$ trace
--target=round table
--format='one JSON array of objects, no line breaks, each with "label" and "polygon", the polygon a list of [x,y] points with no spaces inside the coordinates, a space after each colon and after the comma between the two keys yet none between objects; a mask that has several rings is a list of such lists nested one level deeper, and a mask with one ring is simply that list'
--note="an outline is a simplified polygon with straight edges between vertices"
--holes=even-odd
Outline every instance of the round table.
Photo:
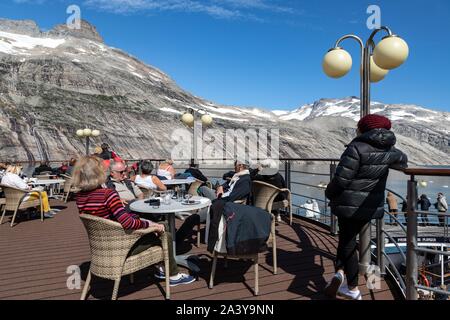
[{"label": "round table", "polygon": [[[27,182],[31,185],[34,186],[50,186],[64,183],[66,181],[63,179],[37,179],[39,180]],[[49,188],[49,198],[53,198],[53,187]]]},{"label": "round table", "polygon": [[193,179],[173,179],[171,180],[161,180],[162,183],[167,186],[182,185],[184,185],[191,184],[197,180]]},{"label": "round table", "polygon": [[[171,203],[167,205],[163,203],[162,198],[159,208],[144,202],[148,200],[138,200],[130,204],[130,209],[134,212],[148,214],[160,214],[167,215],[167,219],[169,227],[169,231],[171,232],[173,240],[173,249],[176,254],[176,240],[175,217],[176,213],[189,211],[197,211],[208,207],[208,211],[207,215],[209,215],[209,209],[211,205],[211,199],[196,196],[191,198],[191,200],[196,200],[201,203],[190,205],[185,205],[178,201],[171,198]],[[177,264],[181,265],[195,272],[199,272],[200,270],[197,265],[188,260],[192,255],[189,256],[181,255],[176,257]]]}]

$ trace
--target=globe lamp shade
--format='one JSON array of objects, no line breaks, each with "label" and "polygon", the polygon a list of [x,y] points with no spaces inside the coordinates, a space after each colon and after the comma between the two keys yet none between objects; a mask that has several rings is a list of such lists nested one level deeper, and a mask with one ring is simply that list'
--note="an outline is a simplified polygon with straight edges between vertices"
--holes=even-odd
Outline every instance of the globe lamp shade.
[{"label": "globe lamp shade", "polygon": [[94,137],[98,137],[100,135],[100,131],[98,130],[92,130],[92,136]]},{"label": "globe lamp shade", "polygon": [[352,66],[352,58],[350,54],[346,51],[340,48],[336,48],[329,51],[325,56],[322,63],[323,69],[326,75],[332,78],[340,78],[344,76],[351,70]]},{"label": "globe lamp shade", "polygon": [[84,135],[84,130],[82,129],[80,129],[76,131],[76,135],[79,137],[83,137]]},{"label": "globe lamp shade", "polygon": [[385,77],[389,72],[389,70],[383,69],[376,65],[373,59],[373,56],[371,56],[370,61],[370,82],[375,83],[379,82],[385,78]]},{"label": "globe lamp shade", "polygon": [[404,40],[397,36],[389,36],[383,39],[375,48],[373,56],[376,65],[383,69],[390,70],[394,69],[398,67],[404,63],[407,59],[409,55],[409,49],[408,45]]},{"label": "globe lamp shade", "polygon": [[213,120],[213,118],[208,114],[204,114],[203,116],[202,114],[201,120],[203,124],[203,125],[208,126],[212,124]]},{"label": "globe lamp shade", "polygon": [[183,114],[181,119],[183,123],[189,126],[193,126],[194,120],[194,116],[190,113],[186,113],[184,114]]}]

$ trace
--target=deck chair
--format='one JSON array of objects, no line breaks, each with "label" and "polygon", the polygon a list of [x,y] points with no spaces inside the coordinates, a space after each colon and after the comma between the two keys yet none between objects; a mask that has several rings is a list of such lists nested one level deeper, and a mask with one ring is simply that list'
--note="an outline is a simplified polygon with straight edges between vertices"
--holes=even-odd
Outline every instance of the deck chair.
[{"label": "deck chair", "polygon": [[[255,182],[256,184],[256,188],[264,186],[268,189],[264,191],[267,195],[264,197],[268,198],[266,197],[273,192],[268,190],[272,189],[274,193],[276,189],[278,192],[275,196],[272,202],[271,211],[277,210],[278,211],[282,209],[287,209],[289,214],[289,225],[292,225],[293,216],[292,205],[292,195],[290,190],[286,188],[278,188],[270,184],[260,181],[254,181],[254,186],[253,190],[255,187]],[[287,199],[280,201],[275,201],[276,196],[281,193],[286,193],[287,195]]]},{"label": "deck chair", "polygon": [[39,193],[39,199],[29,201],[25,200],[31,191],[29,191],[15,188],[3,185],[0,185],[5,194],[5,198],[3,208],[3,212],[0,221],[0,225],[2,224],[6,211],[13,211],[14,213],[11,222],[11,227],[13,226],[18,211],[23,209],[34,208],[40,207],[41,221],[45,220],[44,219],[44,215],[42,201],[42,195],[40,191],[33,191]]},{"label": "deck chair", "polygon": [[276,219],[272,212],[273,208],[273,204],[275,197],[279,194],[280,190],[272,185],[267,183],[258,181],[254,181],[252,184],[252,189],[253,205],[266,211],[272,215],[272,220],[271,233],[268,243],[272,242],[273,258],[273,262],[274,274],[278,273],[277,272],[277,257],[276,234]]},{"label": "deck chair", "polygon": [[[164,232],[161,236],[162,246],[154,246],[136,255],[127,257],[131,249],[138,240],[145,235],[155,232],[155,228],[150,228],[131,231],[124,230],[120,223],[107,219],[87,214],[80,214],[80,217],[86,229],[90,243],[91,257],[91,262],[90,267],[80,300],[86,300],[90,287],[91,276],[94,275],[98,277],[115,281],[112,296],[112,300],[116,300],[120,283],[122,276],[129,275],[132,284],[134,280],[133,274],[138,271],[146,268],[157,263],[164,262],[165,268],[165,274],[169,276],[169,256],[167,235]],[[165,285],[166,299],[170,299],[170,286],[169,277],[166,277]]]},{"label": "deck chair", "polygon": [[[252,260],[255,274],[254,293],[255,296],[259,295],[259,254],[241,255],[230,255],[226,253],[221,251],[214,250],[213,257],[212,268],[210,276],[209,284],[209,288],[212,289],[214,285],[214,281],[217,265],[217,261],[219,257],[223,257],[225,260],[225,267],[227,267],[227,259],[229,258],[243,260]],[[276,244],[275,237],[275,218],[273,214],[270,215],[272,216],[271,231],[270,236],[267,243],[272,242],[274,267],[273,272],[274,275],[277,274]],[[235,201],[236,204],[240,202]]]}]

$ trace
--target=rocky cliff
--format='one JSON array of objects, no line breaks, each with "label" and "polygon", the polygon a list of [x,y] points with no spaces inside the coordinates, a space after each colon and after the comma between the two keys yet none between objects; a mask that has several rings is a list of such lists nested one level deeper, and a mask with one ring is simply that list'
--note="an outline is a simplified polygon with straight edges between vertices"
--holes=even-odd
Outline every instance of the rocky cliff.
[{"label": "rocky cliff", "polygon": [[[355,98],[338,99],[324,99],[290,112],[271,112],[262,110],[219,105],[194,96],[178,87],[167,75],[120,50],[106,45],[94,26],[84,21],[81,30],[70,30],[62,25],[43,33],[33,21],[0,20],[0,159],[19,160],[64,159],[83,152],[83,143],[75,134],[77,129],[88,127],[100,129],[103,133],[94,143],[107,142],[122,156],[128,158],[168,157],[174,145],[170,138],[174,129],[183,127],[179,116],[189,108],[207,110],[214,118],[213,128],[219,129],[232,128],[278,128],[280,132],[281,157],[338,157],[346,144],[353,138],[359,107],[358,102]],[[394,129],[398,135],[399,147],[407,152],[414,163],[439,164],[448,164],[449,153],[450,117],[448,113],[437,112],[414,106],[399,105],[395,106],[373,103],[373,111],[388,115],[394,120]]]}]

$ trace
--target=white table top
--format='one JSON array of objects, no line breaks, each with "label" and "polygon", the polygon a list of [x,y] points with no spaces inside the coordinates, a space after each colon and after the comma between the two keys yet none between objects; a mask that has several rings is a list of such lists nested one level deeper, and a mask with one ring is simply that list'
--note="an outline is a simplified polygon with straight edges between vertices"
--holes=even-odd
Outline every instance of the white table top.
[{"label": "white table top", "polygon": [[171,180],[161,180],[161,182],[165,185],[177,185],[190,184],[194,182],[196,180],[194,179],[173,179]]},{"label": "white table top", "polygon": [[38,179],[37,181],[33,182],[28,182],[29,184],[34,185],[50,185],[63,183],[66,181],[63,179]]},{"label": "white table top", "polygon": [[136,201],[130,204],[130,209],[135,212],[141,213],[164,214],[170,213],[183,212],[197,210],[207,207],[211,205],[211,200],[207,198],[201,197],[192,197],[191,200],[199,200],[200,202],[199,204],[191,205],[184,205],[180,202],[174,199],[171,200],[171,204],[167,205],[163,204],[163,202],[161,199],[161,204],[158,208],[154,208],[153,206],[148,203],[145,203],[146,200],[142,200]]}]

